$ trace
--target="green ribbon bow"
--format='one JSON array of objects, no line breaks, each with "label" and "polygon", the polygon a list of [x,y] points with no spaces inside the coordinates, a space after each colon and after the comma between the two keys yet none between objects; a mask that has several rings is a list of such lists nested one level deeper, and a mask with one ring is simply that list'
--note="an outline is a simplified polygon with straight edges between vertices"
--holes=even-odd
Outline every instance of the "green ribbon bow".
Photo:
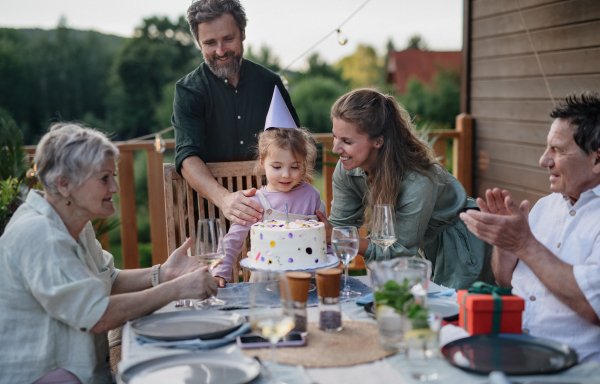
[{"label": "green ribbon bow", "polygon": [[474,282],[467,292],[463,297],[464,323],[463,327],[467,330],[467,320],[466,297],[470,294],[491,294],[494,301],[494,309],[492,327],[492,333],[495,334],[500,333],[501,317],[503,305],[501,296],[511,296],[511,287],[500,287],[485,283],[486,282]]}]

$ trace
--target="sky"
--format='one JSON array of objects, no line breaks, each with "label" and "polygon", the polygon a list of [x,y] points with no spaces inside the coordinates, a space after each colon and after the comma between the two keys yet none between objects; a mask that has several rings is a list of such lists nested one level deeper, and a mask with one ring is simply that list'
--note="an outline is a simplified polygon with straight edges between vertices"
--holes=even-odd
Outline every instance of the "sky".
[{"label": "sky", "polygon": [[[340,29],[349,41],[343,46],[337,42],[337,34],[333,34],[314,49],[330,64],[353,53],[359,43],[371,45],[383,54],[388,38],[392,39],[397,50],[403,49],[411,35],[420,34],[430,50],[442,51],[449,50],[460,50],[462,46],[462,24],[463,0],[371,0]],[[192,1],[184,0],[0,0],[0,27],[52,29],[56,27],[61,16],[65,16],[68,27],[96,31],[128,37],[133,35],[134,28],[140,25],[143,18],[154,16],[166,16],[173,20],[184,14]],[[248,18],[245,44],[257,49],[264,44],[270,47],[282,66],[286,67],[307,49],[337,27],[366,1],[359,0],[241,0]],[[292,69],[302,69],[306,62],[304,57],[293,64]]]}]

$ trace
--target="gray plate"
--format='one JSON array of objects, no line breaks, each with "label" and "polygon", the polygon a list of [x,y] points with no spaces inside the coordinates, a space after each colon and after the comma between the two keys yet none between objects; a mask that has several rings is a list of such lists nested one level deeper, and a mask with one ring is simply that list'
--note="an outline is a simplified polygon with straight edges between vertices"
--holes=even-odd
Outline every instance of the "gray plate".
[{"label": "gray plate", "polygon": [[134,332],[140,335],[150,338],[169,341],[193,339],[200,338],[205,340],[219,338],[228,334],[236,330],[245,322],[245,317],[233,312],[214,311],[207,310],[203,311],[182,311],[163,313],[150,315],[136,320],[131,323],[131,327]]},{"label": "gray plate", "polygon": [[[287,269],[284,271],[303,271],[310,272],[315,271],[319,269],[330,268],[339,264],[340,262],[338,258],[331,254],[327,254],[327,261],[323,263],[317,264],[313,267],[301,268],[293,268]],[[275,271],[272,269],[264,269],[252,266],[250,266],[248,262],[248,258],[245,258],[240,261],[240,266],[244,269],[251,271]]]},{"label": "gray plate", "polygon": [[431,297],[427,299],[427,305],[429,309],[437,313],[442,317],[447,317],[459,314],[460,308],[459,304],[454,300],[444,297]]},{"label": "gray plate", "polygon": [[133,366],[125,370],[121,375],[121,380],[127,384],[162,384],[166,383],[173,384],[200,384],[217,383],[221,384],[246,383],[257,377],[260,372],[260,366],[256,360],[244,355],[234,357],[230,355],[213,351],[211,352],[197,352],[172,355],[146,361]]}]

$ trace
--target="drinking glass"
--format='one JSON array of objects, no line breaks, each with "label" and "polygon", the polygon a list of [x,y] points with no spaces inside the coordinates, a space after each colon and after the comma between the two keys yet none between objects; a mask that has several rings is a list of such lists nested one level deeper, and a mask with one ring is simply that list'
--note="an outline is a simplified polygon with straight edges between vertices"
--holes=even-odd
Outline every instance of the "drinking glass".
[{"label": "drinking glass", "polygon": [[438,366],[441,362],[440,354],[439,335],[442,320],[441,315],[434,312],[430,312],[426,318],[407,319],[407,331],[404,338],[407,347],[406,354],[409,363],[411,376],[415,379],[421,381],[430,381],[437,380],[438,376]]},{"label": "drinking glass", "polygon": [[341,298],[356,298],[360,296],[360,293],[350,289],[348,281],[348,264],[357,256],[359,245],[359,239],[358,230],[354,227],[350,226],[334,227],[333,229],[331,239],[331,244],[335,254],[344,265],[345,271],[345,280],[344,287],[340,294]]},{"label": "drinking glass", "polygon": [[[295,324],[292,309],[292,303],[291,296],[287,279],[284,273],[272,271],[253,271],[259,278],[261,282],[251,283],[250,298],[250,321],[253,332],[262,336],[269,341],[271,349],[271,362],[270,366],[271,376],[271,380],[268,384],[282,383],[277,378],[276,343],[284,336],[294,328]],[[271,289],[266,289],[268,285]],[[274,279],[277,283],[273,284]]]},{"label": "drinking glass", "polygon": [[[210,272],[224,257],[224,249],[219,250],[219,245],[223,239],[223,230],[221,223],[218,219],[199,219],[194,238],[192,254],[198,258],[199,262],[207,266]],[[226,301],[219,299],[213,295],[207,299],[198,301],[197,304],[201,309],[211,306],[221,306],[227,303]]]},{"label": "drinking glass", "polygon": [[373,242],[383,248],[384,256],[384,260],[387,260],[387,251],[388,247],[395,243],[397,239],[396,229],[395,210],[393,205],[389,204],[384,204],[380,205],[375,205],[373,209],[371,231],[370,237]]}]

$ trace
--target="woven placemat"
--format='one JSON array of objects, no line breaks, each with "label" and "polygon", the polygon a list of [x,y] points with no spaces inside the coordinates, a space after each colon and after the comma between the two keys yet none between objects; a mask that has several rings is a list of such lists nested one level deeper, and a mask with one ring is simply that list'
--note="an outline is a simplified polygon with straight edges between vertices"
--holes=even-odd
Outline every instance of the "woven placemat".
[{"label": "woven placemat", "polygon": [[[306,339],[306,345],[302,347],[277,347],[277,363],[295,365],[299,364],[309,368],[326,367],[341,367],[372,362],[394,354],[385,351],[380,347],[377,325],[372,323],[352,321],[354,322],[344,322],[342,331],[332,333],[321,331],[316,323],[309,323],[308,329],[309,333]],[[271,354],[269,348],[243,349],[244,354],[252,357],[257,356],[264,360],[271,360]]]}]

